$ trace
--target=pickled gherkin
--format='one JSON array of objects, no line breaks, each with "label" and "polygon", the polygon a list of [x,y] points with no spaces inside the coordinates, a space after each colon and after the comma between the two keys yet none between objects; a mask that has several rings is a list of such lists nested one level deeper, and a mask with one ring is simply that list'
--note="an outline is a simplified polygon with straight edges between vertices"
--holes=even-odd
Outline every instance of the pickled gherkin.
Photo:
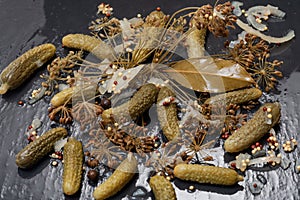
[{"label": "pickled gherkin", "polygon": [[63,180],[63,192],[68,195],[72,195],[76,193],[80,188],[81,180],[82,176],[83,158],[83,149],[82,144],[81,142],[76,140],[76,139],[72,137],[68,139],[68,141],[64,146],[63,156],[64,156]]},{"label": "pickled gherkin", "polygon": [[62,127],[57,127],[59,128],[54,128],[45,133],[41,136],[32,142],[30,143],[16,155],[16,163],[18,167],[23,168],[29,168],[38,163],[39,159],[40,160],[54,150],[54,144],[59,140],[66,136],[67,136],[67,131],[66,129]]},{"label": "pickled gherkin", "polygon": [[43,44],[41,45],[29,50],[16,59],[12,62],[4,69],[0,75],[0,94],[4,94],[9,90],[14,89],[18,87],[33,74],[35,70],[36,70],[48,61],[54,56],[56,51],[56,47],[52,44]]}]

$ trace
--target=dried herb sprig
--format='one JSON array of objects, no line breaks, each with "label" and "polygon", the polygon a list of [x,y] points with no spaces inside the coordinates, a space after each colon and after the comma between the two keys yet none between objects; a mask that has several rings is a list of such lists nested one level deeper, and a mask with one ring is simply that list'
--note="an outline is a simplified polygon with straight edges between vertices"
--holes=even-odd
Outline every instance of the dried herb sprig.
[{"label": "dried herb sprig", "polygon": [[270,48],[269,44],[265,41],[254,35],[250,34],[247,33],[243,39],[233,47],[229,47],[229,43],[227,42],[226,41],[225,46],[228,50],[228,55],[230,59],[232,59],[238,63],[242,66],[247,70],[253,66],[253,63],[257,62],[258,58],[262,57],[264,53],[269,52]]},{"label": "dried herb sprig", "polygon": [[82,129],[93,122],[97,121],[97,117],[103,112],[103,108],[95,103],[91,103],[87,101],[83,101],[81,102],[77,102],[72,108],[72,115],[74,119],[75,120],[79,122]]},{"label": "dried herb sprig", "polygon": [[177,164],[184,162],[181,158],[180,153],[177,152],[180,147],[181,146],[175,143],[170,142],[168,143],[164,143],[159,150],[150,153],[151,157],[147,160],[145,165],[153,167],[156,172],[161,172],[161,175],[169,177],[172,179],[174,178],[173,171],[173,170]]},{"label": "dried herb sprig", "polygon": [[40,77],[45,80],[41,83],[41,87],[38,89],[33,91],[31,95],[29,103],[33,104],[42,98],[46,95],[48,96],[52,95],[55,90],[58,89],[60,83],[64,82],[72,86],[74,82],[73,79],[73,69],[76,65],[76,62],[82,59],[82,52],[80,51],[75,53],[74,51],[70,51],[68,55],[64,58],[58,57],[51,62],[47,67],[47,70],[48,74],[44,74],[40,75]]},{"label": "dried herb sprig", "polygon": [[80,60],[82,57],[82,51],[77,52],[75,53],[74,51],[70,51],[67,56],[63,58],[59,57],[58,57],[51,62],[52,63],[47,66],[48,75],[44,74],[41,75],[41,78],[45,79],[45,81],[41,83],[43,87],[47,88],[47,90],[44,95],[51,95],[54,90],[57,86],[59,81],[68,81],[71,77],[69,76],[73,73],[73,69],[76,65],[76,61]]},{"label": "dried herb sprig", "polygon": [[90,138],[85,147],[90,149],[91,156],[95,158],[104,164],[108,165],[107,166],[112,168],[112,167],[116,166],[116,164],[122,161],[124,152],[121,151],[119,147],[115,145],[103,134],[103,130],[99,127],[95,126],[97,127],[91,129],[89,133]]},{"label": "dried herb sprig", "polygon": [[92,21],[90,26],[88,27],[92,34],[95,35],[99,36],[101,38],[106,39],[110,37],[112,37],[116,35],[122,31],[121,29],[119,20],[116,18],[112,18],[110,19],[106,16],[102,18],[97,18],[96,20]]},{"label": "dried herb sprig", "polygon": [[274,89],[278,81],[277,79],[283,77],[282,72],[277,69],[283,64],[283,61],[276,60],[272,61],[273,62],[268,61],[270,54],[269,53],[265,53],[259,58],[259,62],[254,64],[251,68],[248,69],[249,71],[252,75],[258,86],[262,88],[267,92],[268,92],[272,89]]},{"label": "dried herb sprig", "polygon": [[59,122],[61,124],[68,124],[72,122],[73,120],[71,109],[64,105],[58,107],[57,108],[51,107],[48,110],[49,114],[48,115],[50,119],[50,120]]}]

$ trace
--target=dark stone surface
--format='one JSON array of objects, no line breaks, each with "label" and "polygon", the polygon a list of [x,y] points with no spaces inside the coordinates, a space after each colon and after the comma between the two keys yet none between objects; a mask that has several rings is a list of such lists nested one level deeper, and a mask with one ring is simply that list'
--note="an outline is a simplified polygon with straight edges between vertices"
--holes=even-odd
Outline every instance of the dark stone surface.
[{"label": "dark stone surface", "polygon": [[[89,185],[86,177],[83,182],[81,192],[72,198],[63,196],[61,186],[62,164],[57,167],[50,167],[48,158],[44,160],[35,168],[27,171],[18,169],[15,163],[15,155],[26,145],[25,130],[34,117],[43,120],[43,126],[41,132],[49,128],[51,124],[47,116],[48,99],[43,100],[32,106],[30,105],[18,106],[17,101],[27,99],[33,88],[37,88],[40,83],[39,76],[46,69],[44,68],[35,73],[31,80],[27,81],[20,88],[0,97],[0,126],[1,130],[0,153],[0,199],[10,200],[23,199],[31,199],[35,200],[46,199],[92,199],[93,186]],[[67,52],[61,48],[61,38],[67,33],[88,33],[88,23],[96,17],[97,5],[101,2],[92,0],[58,0],[54,1],[18,0],[0,0],[0,71],[19,55],[36,45],[47,42],[52,42],[58,47],[57,55],[63,55]],[[286,170],[279,169],[263,172],[268,181],[267,185],[263,189],[260,195],[254,197],[249,191],[248,185],[258,172],[252,171],[247,171],[246,180],[242,188],[231,188],[202,185],[197,186],[197,192],[188,193],[184,190],[188,184],[176,181],[178,199],[279,199],[299,199],[299,174],[295,174],[293,169],[295,159],[299,158],[299,148],[288,156],[292,162],[292,166]],[[300,135],[296,134],[300,131],[300,91],[299,87],[300,73],[299,60],[300,44],[297,35],[295,40],[282,45],[273,52],[274,57],[285,62],[282,67],[284,75],[278,86],[279,92],[264,96],[262,100],[279,100],[282,106],[282,116],[279,139],[284,141],[293,137],[300,141]],[[125,17],[130,18],[140,13],[144,16],[158,6],[164,11],[169,14],[181,8],[189,6],[197,6],[207,3],[215,4],[215,1],[175,0],[152,0],[129,0],[125,1],[115,0],[106,1],[113,6],[115,16],[121,18]],[[245,8],[258,4],[262,5],[271,4],[279,7],[288,14],[284,21],[270,24],[270,31],[266,33],[277,36],[284,35],[290,29],[295,30],[296,34],[300,33],[299,18],[300,1],[293,0],[287,1],[278,0],[264,1],[254,0],[245,2]],[[208,37],[208,51],[213,52],[222,47],[223,43],[219,42],[213,37]],[[127,194],[131,194],[135,191],[134,182],[113,199],[120,199]]]}]

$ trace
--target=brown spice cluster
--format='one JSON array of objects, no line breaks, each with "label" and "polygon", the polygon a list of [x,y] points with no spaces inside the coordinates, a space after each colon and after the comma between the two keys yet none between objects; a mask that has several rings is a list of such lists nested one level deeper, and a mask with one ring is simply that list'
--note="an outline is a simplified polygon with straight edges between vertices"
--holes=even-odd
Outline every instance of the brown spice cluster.
[{"label": "brown spice cluster", "polygon": [[[202,112],[206,115],[208,119],[216,119],[224,121],[222,130],[221,131],[221,136],[223,139],[227,139],[231,134],[241,126],[245,124],[247,120],[247,114],[242,114],[239,112],[241,108],[241,106],[246,109],[251,109],[256,105],[256,101],[248,104],[241,105],[235,104],[230,104],[226,106],[226,112],[223,113],[223,104],[222,106],[221,104],[219,109],[217,104],[211,105],[202,104]],[[212,110],[214,111],[212,114]],[[217,111],[220,110],[220,112]]]},{"label": "brown spice cluster", "polygon": [[258,86],[265,90],[267,92],[275,88],[276,82],[277,84],[277,79],[282,77],[282,73],[278,69],[284,62],[277,60],[272,61],[268,61],[270,54],[270,48],[269,44],[265,41],[256,36],[250,34],[246,34],[244,40],[242,40],[232,48],[228,48],[229,42],[225,43],[225,46],[227,46],[229,52],[228,53],[230,59],[232,59],[242,66],[251,74],[253,78],[256,82]]},{"label": "brown spice cluster", "polygon": [[220,37],[227,37],[229,33],[228,27],[235,28],[234,23],[237,19],[235,15],[231,14],[233,10],[230,2],[225,2],[227,3],[217,5],[214,9],[210,4],[203,6],[195,12],[190,25],[193,26],[197,27],[199,29],[207,29],[211,32],[216,36]]},{"label": "brown spice cluster", "polygon": [[[42,87],[48,88],[47,89],[44,95],[51,95],[56,87],[58,87],[59,80],[60,81],[66,81],[71,84],[72,83],[70,74],[72,74],[73,70],[73,69],[76,65],[76,61],[80,60],[82,56],[82,51],[80,51],[76,53],[74,51],[70,51],[68,55],[64,58],[58,57],[51,62],[47,67],[47,69],[49,75],[44,74],[40,77],[46,80],[42,83]],[[61,75],[64,74],[64,76]]]},{"label": "brown spice cluster", "polygon": [[116,128],[108,128],[105,132],[106,137],[113,143],[121,148],[122,150],[131,152],[135,152],[143,156],[145,154],[143,153],[148,153],[152,152],[155,148],[155,140],[153,137],[149,136],[142,136],[138,137],[134,135],[127,134],[124,130]]},{"label": "brown spice cluster", "polygon": [[227,42],[225,43],[225,47],[227,47],[231,59],[232,59],[238,63],[246,69],[248,69],[252,67],[254,62],[256,62],[258,58],[262,57],[263,53],[268,52],[269,52],[269,46],[266,41],[265,41],[254,35],[246,33],[244,40],[242,40],[232,48],[229,48],[229,43]]},{"label": "brown spice cluster", "polygon": [[48,115],[51,121],[56,121],[60,123],[61,124],[68,124],[72,122],[73,120],[72,114],[71,113],[71,109],[63,105],[56,108],[52,107],[51,106],[48,110],[49,114]]},{"label": "brown spice cluster", "polygon": [[163,12],[159,10],[156,10],[152,12],[146,17],[144,26],[147,27],[163,27],[167,22],[169,18],[169,16],[164,14]]}]

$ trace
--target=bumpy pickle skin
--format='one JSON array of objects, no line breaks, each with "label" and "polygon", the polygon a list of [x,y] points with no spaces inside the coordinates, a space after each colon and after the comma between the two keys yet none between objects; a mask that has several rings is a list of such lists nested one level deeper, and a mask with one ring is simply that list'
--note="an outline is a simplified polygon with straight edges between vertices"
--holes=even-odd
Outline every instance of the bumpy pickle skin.
[{"label": "bumpy pickle skin", "polygon": [[162,176],[156,175],[150,178],[150,186],[154,195],[156,200],[176,200],[176,194],[171,182],[164,177]]},{"label": "bumpy pickle skin", "polygon": [[244,89],[226,93],[224,94],[217,95],[210,98],[205,101],[205,104],[222,104],[225,102],[226,105],[233,104],[240,104],[253,100],[255,100],[261,97],[262,95],[262,91],[257,88],[246,88],[248,89]]},{"label": "bumpy pickle skin", "polygon": [[[251,120],[250,120],[243,126],[235,132],[225,141],[224,148],[226,152],[228,152],[233,153],[242,151],[246,149],[252,145],[254,143],[258,141],[275,125],[279,122],[280,116],[280,104],[277,102],[273,103],[267,103],[260,107],[258,111],[256,111],[254,115]],[[270,114],[272,122],[271,124],[267,124],[267,115]],[[267,108],[271,109],[271,112],[269,113],[264,109]]]},{"label": "bumpy pickle skin", "polygon": [[174,169],[174,176],[182,180],[189,181],[194,181],[200,183],[218,185],[226,185],[228,186],[237,184],[239,181],[243,181],[243,177],[236,172],[235,170],[227,168],[213,166],[194,164],[178,164]]},{"label": "bumpy pickle skin", "polygon": [[158,92],[158,91],[157,87],[153,84],[145,84],[137,91],[129,101],[119,106],[111,108],[106,110],[102,113],[102,117],[103,121],[107,122],[111,122],[113,118],[125,118],[129,117],[133,120],[137,119],[140,116],[146,111],[155,103]]},{"label": "bumpy pickle skin", "polygon": [[114,195],[119,192],[122,188],[124,188],[127,183],[134,177],[135,173],[137,170],[137,161],[133,154],[128,154],[128,157],[123,161],[121,163],[116,169],[112,175],[104,182],[98,186],[95,190],[93,194],[93,197],[97,200],[101,200],[106,199]]},{"label": "bumpy pickle skin", "polygon": [[59,92],[53,96],[50,102],[53,107],[58,107],[67,103],[71,100],[73,93],[73,88],[71,87],[72,88],[67,88]]},{"label": "bumpy pickle skin", "polygon": [[82,176],[83,158],[83,150],[82,143],[74,138],[70,137],[72,138],[69,138],[67,143],[65,144],[63,154],[64,158],[63,175],[63,192],[67,195],[74,195],[78,190],[79,192],[81,181]]},{"label": "bumpy pickle skin", "polygon": [[48,131],[42,135],[37,139],[30,143],[24,148],[16,155],[16,163],[19,168],[21,168],[25,169],[30,168],[36,164],[37,164],[39,160],[40,160],[54,150],[54,144],[59,140],[67,136],[67,131],[66,129],[62,127],[57,127],[59,128],[54,128]]},{"label": "bumpy pickle skin", "polygon": [[83,86],[75,86],[68,88],[65,89],[59,92],[53,96],[50,102],[53,107],[58,107],[72,102],[74,104],[79,101],[83,101],[83,98],[87,100],[88,100],[96,96],[96,90],[94,86],[93,85],[89,86],[90,85],[87,85]]},{"label": "bumpy pickle skin", "polygon": [[56,51],[56,47],[52,44],[46,43],[48,44],[43,44],[33,48],[29,50],[10,63],[2,72],[0,75],[0,94],[4,94],[9,90],[15,89],[24,83],[37,69],[43,65],[48,61],[54,56]]},{"label": "bumpy pickle skin", "polygon": [[66,47],[78,49],[90,52],[98,58],[101,59],[108,59],[112,61],[116,58],[114,51],[111,47],[100,39],[92,36],[81,34],[69,34],[65,36],[64,36],[62,40],[62,43],[64,47]]},{"label": "bumpy pickle skin", "polygon": [[179,136],[180,131],[179,128],[179,124],[177,116],[177,107],[175,102],[171,102],[165,105],[163,105],[163,101],[167,98],[171,98],[170,97],[175,99],[175,95],[173,91],[167,87],[162,87],[159,92],[158,94],[157,101],[158,102],[157,107],[157,111],[158,119],[160,123],[163,133],[170,142],[172,140]]}]

